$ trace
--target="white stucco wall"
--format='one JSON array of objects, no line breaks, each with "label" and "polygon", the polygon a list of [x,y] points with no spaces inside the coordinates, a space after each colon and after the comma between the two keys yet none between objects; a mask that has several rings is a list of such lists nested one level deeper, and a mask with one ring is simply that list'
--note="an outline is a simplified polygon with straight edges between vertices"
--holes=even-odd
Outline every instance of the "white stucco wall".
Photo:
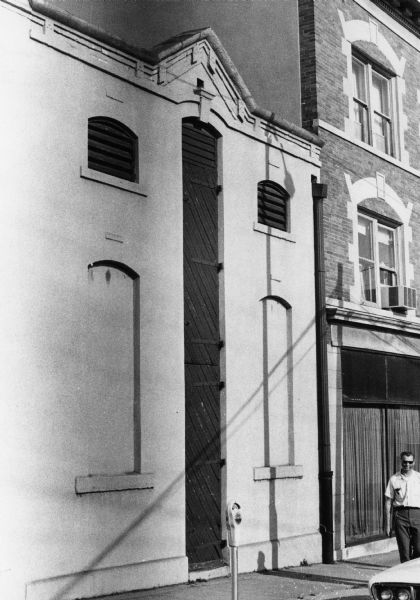
[{"label": "white stucco wall", "polygon": [[[239,162],[235,150],[239,141],[233,137],[226,141],[224,188],[233,192],[224,194],[225,285],[227,401],[226,415],[228,444],[227,453],[227,485],[230,496],[244,498],[244,543],[250,546],[241,551],[241,560],[249,569],[256,568],[260,552],[264,553],[265,563],[268,568],[319,558],[319,541],[316,530],[318,517],[317,458],[316,400],[312,203],[310,181],[311,168],[295,158],[272,151],[272,160],[278,167],[269,167],[269,178],[281,184],[291,195],[291,235],[282,240],[252,229],[256,219],[256,183],[266,178],[266,157],[264,144],[244,143]],[[265,466],[264,417],[264,339],[262,299],[269,295],[281,298],[290,305],[292,339],[289,350],[293,357],[290,397],[275,398],[283,404],[283,419],[273,426],[281,431],[275,442],[282,447],[269,449],[281,462],[269,462],[270,466],[285,465],[301,465],[303,477],[253,481],[253,468]],[[270,379],[275,377],[275,370],[283,369],[288,357],[280,354],[279,363],[269,377],[269,396],[273,393]],[[289,546],[287,537],[309,536],[302,545]],[[271,537],[280,539],[279,546],[261,543]],[[286,336],[288,331],[278,331],[277,335]],[[243,164],[251,166],[243,170]]]},{"label": "white stucco wall", "polygon": [[[184,444],[182,246],[182,214],[173,199],[182,197],[179,150],[172,133],[171,114],[164,121],[154,116],[165,111],[157,99],[88,66],[29,39],[29,21],[4,9],[5,46],[19,57],[18,63],[7,62],[6,93],[2,99],[2,115],[7,115],[6,130],[8,168],[3,171],[2,233],[3,263],[2,327],[4,356],[2,386],[7,411],[1,422],[6,451],[2,456],[6,529],[5,570],[25,584],[94,569],[131,565],[138,585],[144,577],[140,563],[165,556],[178,558],[179,565],[162,576],[162,581],[186,580],[187,566],[185,557],[183,455]],[[141,334],[140,363],[142,439],[142,472],[154,474],[154,489],[75,496],[75,476],[90,474],[88,457],[110,452],[124,433],[117,417],[108,416],[106,439],[95,423],[105,408],[101,404],[106,389],[92,389],[86,353],[88,341],[86,305],[89,263],[106,259],[125,263],[140,275]],[[110,114],[140,134],[141,188],[147,187],[147,198],[80,177],[80,166],[87,162],[87,117]],[[151,177],[150,163],[171,165],[171,175],[162,178],[160,171]],[[124,243],[104,239],[107,231],[119,235]],[[124,99],[124,104],[105,96],[110,89]],[[116,570],[115,591],[125,590]],[[73,585],[65,578],[53,591]],[[75,588],[88,593],[82,578]],[[144,149],[143,139],[159,141]],[[28,597],[38,598],[34,583]],[[109,586],[94,592],[111,591]]]},{"label": "white stucco wall", "polygon": [[[1,326],[3,334],[1,435],[4,448],[0,460],[3,482],[2,538],[6,540],[1,579],[10,600],[89,596],[179,582],[189,578],[185,552],[183,314],[181,122],[184,116],[199,116],[198,99],[191,91],[197,77],[206,77],[206,89],[213,89],[207,70],[199,64],[158,95],[141,88],[29,37],[30,28],[41,34],[40,19],[1,3],[1,60],[6,92],[1,97],[1,114],[6,116],[2,138],[8,151],[2,163],[2,269]],[[226,103],[217,96],[207,119],[222,135],[220,258],[223,263],[221,311],[226,342],[221,358],[227,386],[222,396],[222,445],[225,462],[222,503],[234,496],[244,507],[241,571],[321,559],[318,514],[313,243],[311,176],[319,174],[319,164],[310,143],[299,144],[292,134],[273,142],[269,159],[259,124],[235,121]],[[121,450],[119,436],[130,433],[118,414],[104,417],[105,380],[93,379],[89,363],[88,264],[105,259],[124,263],[140,276],[140,361],[141,473],[153,488],[76,495],[75,478],[92,474],[92,458]],[[285,416],[275,453],[288,478],[254,480],[254,468],[267,466],[264,451],[263,341],[262,300],[267,294],[281,298],[289,304],[294,367],[289,377],[289,396],[277,414]],[[139,194],[80,177],[80,168],[87,166],[87,120],[93,116],[109,116],[129,126],[139,137]],[[280,239],[255,230],[258,181],[271,178],[291,193],[291,232]],[[113,346],[105,360],[112,363]]]}]

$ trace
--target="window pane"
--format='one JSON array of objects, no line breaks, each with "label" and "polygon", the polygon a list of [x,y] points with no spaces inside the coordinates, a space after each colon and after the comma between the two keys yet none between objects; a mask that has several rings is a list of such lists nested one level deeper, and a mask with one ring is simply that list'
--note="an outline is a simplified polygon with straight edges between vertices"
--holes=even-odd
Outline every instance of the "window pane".
[{"label": "window pane", "polygon": [[374,256],[373,251],[373,241],[372,228],[373,222],[363,217],[359,216],[358,221],[358,232],[359,254],[360,257],[368,259],[373,260]]},{"label": "window pane", "polygon": [[372,302],[376,302],[376,288],[375,269],[373,245],[373,222],[359,215],[358,224],[359,261],[359,267],[360,273],[362,297],[366,300]]},{"label": "window pane", "polygon": [[384,77],[373,71],[372,72],[372,92],[371,96],[372,102],[372,106],[373,110],[381,113],[389,116],[389,101],[388,84],[388,80]]},{"label": "window pane", "polygon": [[391,286],[396,286],[397,282],[396,273],[393,271],[388,270],[383,268],[380,268],[380,282],[382,285]]},{"label": "window pane", "polygon": [[386,130],[384,120],[382,116],[375,113],[373,117],[373,142],[374,147],[382,151],[382,152],[386,152],[387,145],[386,134]]},{"label": "window pane", "polygon": [[354,116],[353,114],[354,128],[354,134],[356,138],[362,141],[368,141],[368,128],[367,107],[363,105],[356,101],[353,101],[353,108]]},{"label": "window pane", "polygon": [[394,231],[387,227],[378,224],[378,249],[379,259],[380,265],[393,269],[395,268],[395,250]]},{"label": "window pane", "polygon": [[380,268],[380,282],[382,285],[393,286],[397,284],[396,278],[395,267],[396,262],[395,257],[395,240],[394,231],[387,227],[378,224],[377,236],[378,246],[378,252]]},{"label": "window pane", "polygon": [[374,112],[373,121],[373,143],[374,147],[386,153],[391,154],[391,147],[390,124],[388,119]]},{"label": "window pane", "polygon": [[357,60],[358,59],[353,59],[353,68],[352,72],[353,86],[353,95],[360,100],[366,101],[366,90],[365,73],[365,69],[364,64]]},{"label": "window pane", "polygon": [[342,354],[342,381],[343,399],[346,401],[383,403],[386,397],[386,379],[383,375],[386,367],[385,355],[380,353],[367,352],[356,350],[343,349]]},{"label": "window pane", "polygon": [[359,258],[359,266],[361,282],[361,286],[362,298],[370,302],[376,302],[376,297],[375,268],[374,263]]}]

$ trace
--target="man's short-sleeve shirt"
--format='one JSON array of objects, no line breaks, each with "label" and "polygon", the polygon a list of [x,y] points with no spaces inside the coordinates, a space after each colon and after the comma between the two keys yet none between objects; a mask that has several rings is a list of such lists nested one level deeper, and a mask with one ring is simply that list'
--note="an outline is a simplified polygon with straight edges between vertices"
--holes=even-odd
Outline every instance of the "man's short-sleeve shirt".
[{"label": "man's short-sleeve shirt", "polygon": [[391,499],[394,507],[404,506],[420,508],[420,473],[416,471],[412,471],[410,476],[407,477],[400,472],[392,475],[389,481],[385,492],[385,496]]}]

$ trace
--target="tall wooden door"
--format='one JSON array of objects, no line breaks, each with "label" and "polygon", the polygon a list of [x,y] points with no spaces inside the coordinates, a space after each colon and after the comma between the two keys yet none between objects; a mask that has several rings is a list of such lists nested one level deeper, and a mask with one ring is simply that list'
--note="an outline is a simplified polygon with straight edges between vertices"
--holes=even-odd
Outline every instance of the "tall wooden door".
[{"label": "tall wooden door", "polygon": [[217,165],[217,141],[215,137],[197,124],[185,122],[183,126],[182,146],[183,152],[184,226],[184,332],[185,354],[186,422],[186,524],[187,554],[190,564],[216,561],[221,559],[221,487],[220,480],[221,462],[220,439],[220,368],[219,363],[220,341],[219,337],[218,236]]}]

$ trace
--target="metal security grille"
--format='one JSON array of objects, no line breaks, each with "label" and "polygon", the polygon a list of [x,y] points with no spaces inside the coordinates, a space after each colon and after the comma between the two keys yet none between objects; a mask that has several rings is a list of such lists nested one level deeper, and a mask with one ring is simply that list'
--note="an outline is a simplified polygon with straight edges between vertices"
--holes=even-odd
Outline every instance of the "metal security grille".
[{"label": "metal security grille", "polygon": [[94,117],[89,119],[88,124],[88,168],[96,170],[129,181],[137,181],[136,161],[137,155],[137,136],[122,124],[115,120],[103,117]]},{"label": "metal security grille", "polygon": [[284,231],[289,231],[289,195],[281,186],[271,181],[266,180],[258,183],[258,222],[265,225]]}]

